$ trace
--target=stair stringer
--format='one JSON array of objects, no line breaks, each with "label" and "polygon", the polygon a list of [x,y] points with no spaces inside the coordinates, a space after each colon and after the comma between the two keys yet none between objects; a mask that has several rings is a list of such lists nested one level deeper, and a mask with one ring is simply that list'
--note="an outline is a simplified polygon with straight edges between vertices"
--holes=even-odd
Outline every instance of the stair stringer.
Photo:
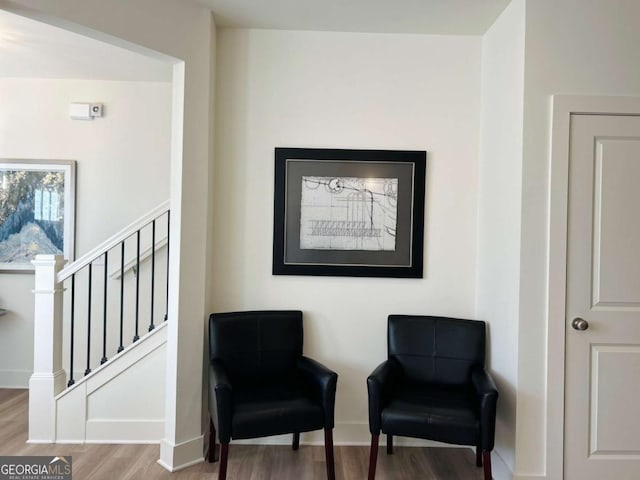
[{"label": "stair stringer", "polygon": [[55,443],[159,443],[164,434],[166,358],[167,323],[163,323],[150,333],[146,335],[106,363],[57,396],[54,401],[55,427]]}]

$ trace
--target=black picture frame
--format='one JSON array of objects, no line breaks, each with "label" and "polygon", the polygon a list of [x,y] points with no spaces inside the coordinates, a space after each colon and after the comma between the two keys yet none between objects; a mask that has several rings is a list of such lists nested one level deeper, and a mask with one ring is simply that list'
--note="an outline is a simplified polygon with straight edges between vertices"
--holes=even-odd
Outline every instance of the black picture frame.
[{"label": "black picture frame", "polygon": [[416,278],[423,278],[423,264],[426,151],[329,149],[309,148],[275,148],[275,169],[273,275],[295,275]]}]

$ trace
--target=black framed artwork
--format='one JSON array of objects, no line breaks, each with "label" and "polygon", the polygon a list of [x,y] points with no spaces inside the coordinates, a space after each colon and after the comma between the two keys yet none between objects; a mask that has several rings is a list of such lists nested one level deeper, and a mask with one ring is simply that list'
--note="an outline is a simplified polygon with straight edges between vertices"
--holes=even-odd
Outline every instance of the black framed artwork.
[{"label": "black framed artwork", "polygon": [[275,148],[275,175],[273,275],[307,275],[422,278],[425,192],[426,151],[357,150],[304,148]]}]

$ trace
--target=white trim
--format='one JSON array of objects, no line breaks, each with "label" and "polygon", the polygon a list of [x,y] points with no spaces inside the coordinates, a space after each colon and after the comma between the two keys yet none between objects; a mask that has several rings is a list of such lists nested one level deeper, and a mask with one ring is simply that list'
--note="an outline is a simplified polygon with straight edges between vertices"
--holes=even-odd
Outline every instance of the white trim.
[{"label": "white trim", "polygon": [[[135,440],[119,439],[117,440],[88,440],[84,441],[82,440],[78,441],[72,440],[56,440],[55,444],[68,445],[97,444],[114,444],[135,445],[139,444],[152,445],[158,445],[160,440]],[[26,442],[29,443],[39,443],[37,442]]]},{"label": "white trim", "polygon": [[[85,427],[86,431],[85,435],[92,438],[85,438],[81,437],[75,438],[56,439],[55,444],[79,445],[88,444],[159,444],[164,428],[164,419],[158,419],[134,421],[126,419],[114,419],[112,420],[87,420]],[[52,443],[50,442],[37,442],[27,442],[30,443]]]},{"label": "white trim", "polygon": [[62,282],[69,277],[102,255],[107,251],[113,248],[143,227],[145,226],[168,211],[170,207],[170,201],[167,200],[139,218],[117,233],[63,269],[58,275],[58,282]]},{"label": "white trim", "polygon": [[[514,474],[495,448],[491,453],[492,474],[495,480],[516,480]],[[472,451],[475,453],[475,450]]]},{"label": "white trim", "polygon": [[[570,121],[572,114],[613,115],[640,115],[640,97],[564,95],[554,95],[553,99],[549,189],[549,248],[547,270],[547,344],[546,455],[547,460],[546,471],[549,478],[562,479],[564,466],[564,436],[565,330],[567,240]],[[517,479],[546,477],[517,475]]]},{"label": "white trim", "polygon": [[164,468],[170,472],[175,472],[186,468],[204,461],[204,435],[200,435],[196,437],[178,444],[174,444],[165,438],[160,441],[160,457],[157,462]]},{"label": "white trim", "polygon": [[57,370],[53,372],[40,372],[32,374],[29,381],[28,416],[28,441],[38,441],[42,442],[55,443],[55,405],[53,399],[53,395],[63,389],[66,381],[66,376],[64,370]]}]

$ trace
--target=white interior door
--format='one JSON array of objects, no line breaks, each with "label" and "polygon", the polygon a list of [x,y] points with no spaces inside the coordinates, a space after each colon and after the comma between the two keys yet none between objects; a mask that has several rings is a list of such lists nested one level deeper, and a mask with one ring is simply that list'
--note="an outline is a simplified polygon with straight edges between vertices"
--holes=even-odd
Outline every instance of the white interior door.
[{"label": "white interior door", "polygon": [[565,480],[640,480],[640,116],[571,115],[571,128],[569,172],[569,203],[567,259],[565,435]]}]

